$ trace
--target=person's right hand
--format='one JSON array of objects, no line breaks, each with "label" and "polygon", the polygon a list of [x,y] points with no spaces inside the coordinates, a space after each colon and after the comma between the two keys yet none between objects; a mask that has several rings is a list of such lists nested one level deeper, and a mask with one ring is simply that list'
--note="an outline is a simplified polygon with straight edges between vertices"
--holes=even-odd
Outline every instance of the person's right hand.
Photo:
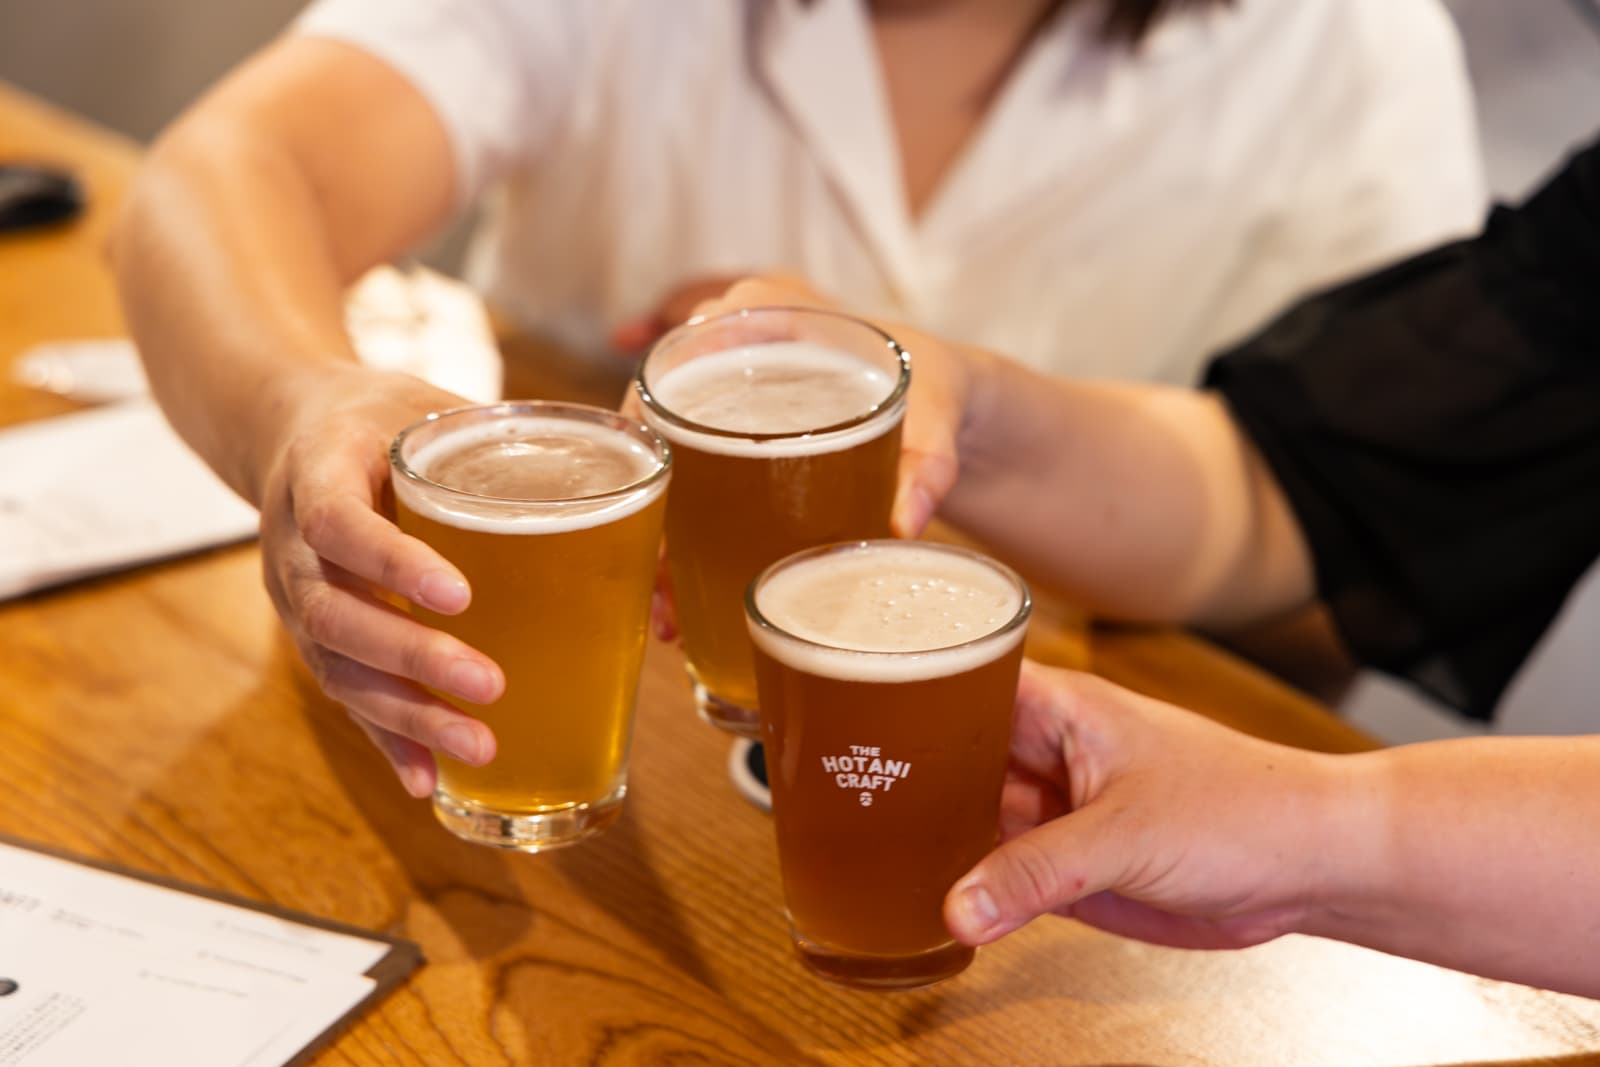
[{"label": "person's right hand", "polygon": [[[873,322],[910,353],[912,373],[903,428],[896,496],[891,513],[891,527],[897,536],[911,538],[919,536],[955,483],[959,467],[958,438],[969,411],[973,379],[987,355],[974,347],[943,341],[902,323]],[[712,316],[753,307],[806,307],[850,313],[800,279],[784,274],[742,279],[717,298],[703,302],[693,309],[694,316]]]},{"label": "person's right hand", "polygon": [[265,585],[282,620],[323,692],[344,706],[390,762],[409,794],[429,796],[436,784],[435,749],[472,765],[483,765],[495,755],[495,739],[487,726],[428,692],[425,686],[478,706],[497,700],[505,686],[502,670],[485,655],[415,619],[391,602],[395,596],[447,615],[466,609],[471,593],[460,571],[422,542],[401,532],[379,509],[389,482],[388,450],[395,433],[429,413],[463,405],[466,401],[408,375],[384,373],[353,365],[318,378],[286,420],[284,432],[272,446],[261,504],[261,545]]},{"label": "person's right hand", "polygon": [[[967,412],[969,386],[974,369],[987,356],[977,350],[941,341],[900,324],[879,325],[912,355],[912,378],[904,422],[895,500],[891,512],[891,529],[899,537],[917,538],[933,517],[939,503],[955,483],[958,468],[957,437]],[[798,277],[786,275],[767,275],[742,279],[714,297],[685,310],[682,301],[703,291],[712,282],[686,287],[677,293],[670,314],[707,318],[748,308],[765,307],[800,307],[839,311],[845,310]],[[672,640],[678,635],[677,619],[668,570],[661,566],[651,610],[652,630],[659,640]],[[634,418],[642,418],[642,407],[635,392],[630,389],[623,403],[623,412]]]},{"label": "person's right hand", "polygon": [[945,900],[945,919],[954,937],[969,946],[991,942],[1045,913],[1066,915],[1114,933],[1160,944],[1196,948],[1235,948],[1259,943],[1307,926],[1327,889],[1339,880],[1338,856],[1350,853],[1351,831],[1343,815],[1356,801],[1341,758],[1280,746],[1232,731],[1202,716],[1141,696],[1090,675],[1025,663],[1015,713],[1009,773],[1000,810],[1002,844],[952,887]]},{"label": "person's right hand", "polygon": [[621,354],[634,358],[642,357],[661,337],[699,312],[701,306],[720,297],[727,289],[739,280],[739,275],[726,276],[706,276],[679,283],[659,297],[651,311],[613,327],[610,339],[612,346]]}]

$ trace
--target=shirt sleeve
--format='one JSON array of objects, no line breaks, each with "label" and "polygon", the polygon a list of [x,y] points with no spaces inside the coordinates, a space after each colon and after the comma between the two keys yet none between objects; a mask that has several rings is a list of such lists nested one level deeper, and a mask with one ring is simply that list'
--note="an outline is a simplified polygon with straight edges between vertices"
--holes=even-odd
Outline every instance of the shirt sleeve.
[{"label": "shirt sleeve", "polygon": [[575,0],[317,0],[297,19],[295,33],[338,40],[364,50],[402,74],[433,107],[450,137],[456,168],[456,207],[463,207],[492,183],[538,153],[548,143],[566,115],[594,51],[604,5]]},{"label": "shirt sleeve", "polygon": [[[1361,74],[1350,90],[1362,103],[1342,106],[1346,118],[1333,142],[1316,146],[1305,179],[1323,206],[1338,211],[1337,224],[1324,230],[1330,244],[1324,251],[1327,262],[1346,265],[1342,273],[1328,275],[1329,282],[1348,278],[1445,241],[1475,235],[1490,204],[1469,75],[1455,22],[1438,0],[1381,0],[1342,5],[1343,17],[1350,22],[1352,65]],[[1338,166],[1330,166],[1328,152],[1340,153]],[[1325,178],[1333,181],[1333,188],[1322,188]]]},{"label": "shirt sleeve", "polygon": [[1277,477],[1313,553],[1319,590],[1348,642],[1364,662],[1411,680],[1468,715],[1489,719],[1502,691],[1600,549],[1600,146],[1599,141],[1578,155],[1520,210],[1496,209],[1481,237],[1440,248],[1302,302],[1248,342],[1216,359],[1206,374]]}]

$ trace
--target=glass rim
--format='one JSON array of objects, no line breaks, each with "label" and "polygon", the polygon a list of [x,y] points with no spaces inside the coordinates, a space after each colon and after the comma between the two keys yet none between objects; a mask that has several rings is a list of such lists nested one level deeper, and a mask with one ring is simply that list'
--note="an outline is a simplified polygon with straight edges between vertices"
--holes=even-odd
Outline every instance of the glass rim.
[{"label": "glass rim", "polygon": [[[768,565],[746,587],[744,601],[746,616],[749,622],[765,631],[808,648],[831,652],[842,652],[861,657],[897,658],[945,653],[989,643],[1014,632],[1028,622],[1033,604],[1031,589],[1019,573],[1008,565],[986,554],[961,546],[917,539],[895,538],[877,538],[834,542],[799,550]],[[873,548],[915,545],[918,549],[931,549],[985,565],[1004,576],[1021,595],[1016,611],[1006,621],[982,634],[957,643],[921,649],[903,650],[873,650],[844,647],[797,635],[768,619],[757,606],[757,593],[768,578],[781,570],[816,557]]]},{"label": "glass rim", "polygon": [[[911,371],[910,354],[892,335],[865,319],[832,309],[787,305],[762,305],[709,316],[696,315],[663,335],[640,362],[633,376],[636,393],[648,412],[675,428],[714,437],[761,442],[825,436],[863,426],[903,405],[909,389]],[[653,357],[702,327],[777,312],[822,317],[859,327],[876,337],[894,357],[897,368],[896,382],[887,395],[862,413],[842,421],[801,431],[766,433],[722,429],[688,419],[671,410],[652,392],[646,380],[646,373]]]},{"label": "glass rim", "polygon": [[[389,456],[391,471],[426,491],[446,494],[449,498],[491,506],[548,508],[559,509],[601,504],[625,499],[650,488],[670,473],[673,458],[670,443],[659,433],[645,423],[609,409],[582,403],[533,399],[469,404],[430,413],[400,430],[391,442]],[[655,463],[647,473],[631,482],[603,492],[563,498],[533,499],[476,493],[443,484],[418,472],[403,455],[404,446],[413,434],[449,419],[470,415],[482,415],[492,418],[527,413],[574,417],[579,421],[605,425],[618,431],[638,436],[653,448]]]}]

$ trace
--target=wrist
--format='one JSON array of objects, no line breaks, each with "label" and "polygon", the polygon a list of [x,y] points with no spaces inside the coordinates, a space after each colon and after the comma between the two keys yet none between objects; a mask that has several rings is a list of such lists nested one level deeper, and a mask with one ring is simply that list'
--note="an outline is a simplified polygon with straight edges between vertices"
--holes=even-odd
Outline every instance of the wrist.
[{"label": "wrist", "polygon": [[1366,941],[1361,932],[1378,920],[1373,907],[1382,899],[1385,882],[1394,865],[1389,849],[1391,809],[1390,762],[1382,752],[1351,755],[1318,755],[1323,778],[1314,835],[1307,836],[1316,858],[1305,891],[1305,919],[1298,932],[1360,943]]},{"label": "wrist", "polygon": [[300,432],[308,411],[319,401],[324,401],[339,393],[343,379],[367,376],[370,372],[352,359],[329,359],[320,361],[306,361],[276,368],[264,375],[258,383],[257,403],[252,406],[250,419],[241,428],[245,453],[242,459],[247,496],[259,506],[270,476]]}]

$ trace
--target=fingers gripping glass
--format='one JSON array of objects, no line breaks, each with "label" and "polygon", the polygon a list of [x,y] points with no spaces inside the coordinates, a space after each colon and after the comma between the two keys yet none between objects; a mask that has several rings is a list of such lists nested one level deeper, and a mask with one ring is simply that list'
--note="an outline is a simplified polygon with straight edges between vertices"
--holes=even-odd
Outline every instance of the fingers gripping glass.
[{"label": "fingers gripping glass", "polygon": [[569,844],[598,832],[617,818],[624,794],[634,709],[671,462],[666,442],[645,426],[605,410],[570,404],[519,402],[464,408],[431,416],[401,432],[390,451],[399,527],[429,544],[461,571],[472,589],[472,604],[458,616],[443,616],[413,606],[413,614],[494,658],[506,675],[505,695],[491,706],[461,706],[492,727],[499,754],[487,767],[472,767],[440,755],[434,809],[442,824],[466,840],[532,852]]},{"label": "fingers gripping glass", "polygon": [[641,364],[635,382],[647,422],[673,443],[675,468],[666,519],[667,554],[685,657],[701,715],[708,723],[753,738],[760,727],[753,667],[741,606],[744,589],[762,568],[792,551],[838,540],[888,536],[900,448],[900,429],[910,377],[910,358],[895,340],[869,323],[835,312],[800,308],[757,308],[690,322],[662,338]]},{"label": "fingers gripping glass", "polygon": [[942,902],[948,888],[994,845],[1025,628],[1032,607],[1027,587],[1011,569],[963,548],[912,541],[874,541],[823,547],[795,554],[767,569],[750,588],[745,606],[755,654],[768,774],[786,903],[796,951],[812,971],[839,984],[878,989],[910,988],[947,978],[965,968],[975,953],[952,940],[943,923]]}]

